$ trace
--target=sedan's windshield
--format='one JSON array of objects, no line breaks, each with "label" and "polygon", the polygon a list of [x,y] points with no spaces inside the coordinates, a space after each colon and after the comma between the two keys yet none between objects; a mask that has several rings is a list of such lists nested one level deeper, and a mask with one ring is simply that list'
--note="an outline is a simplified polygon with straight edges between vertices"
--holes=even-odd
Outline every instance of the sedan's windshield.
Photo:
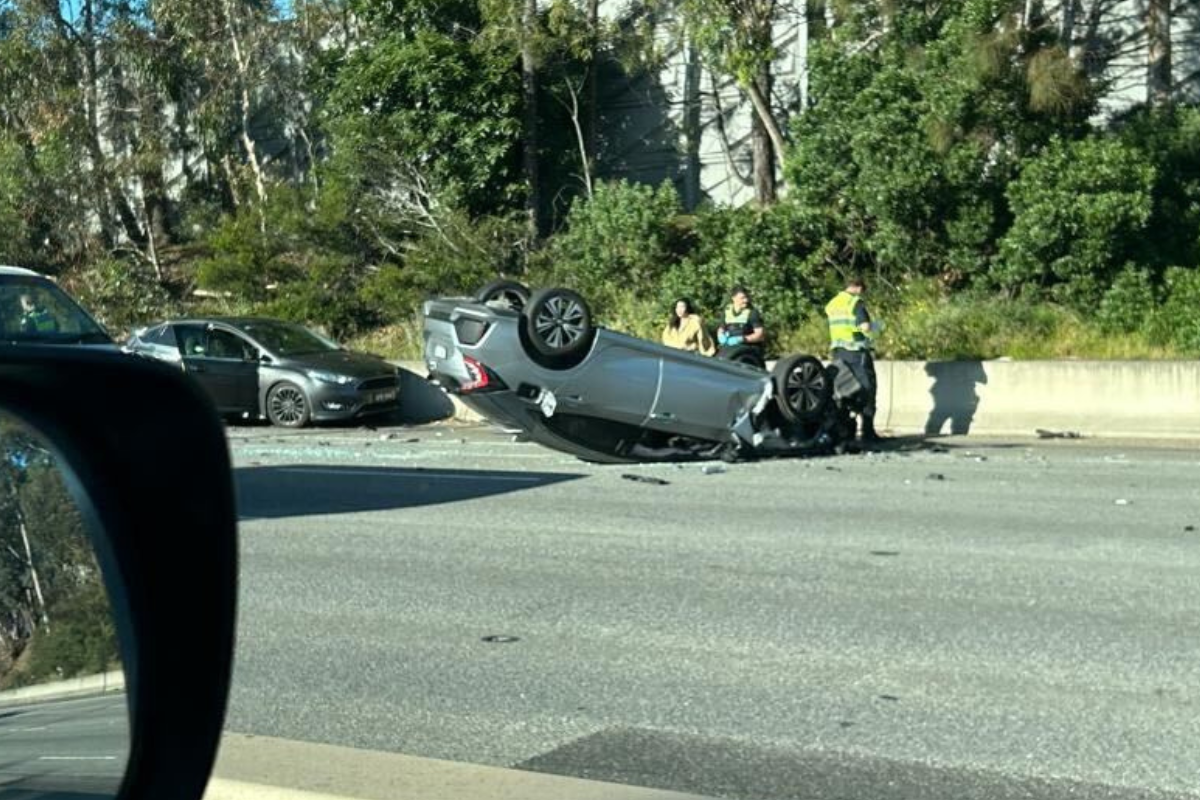
[{"label": "sedan's windshield", "polygon": [[269,351],[280,357],[290,357],[308,355],[341,349],[338,344],[302,326],[295,324],[264,320],[240,323],[238,327]]},{"label": "sedan's windshield", "polygon": [[6,277],[0,285],[0,323],[3,327],[3,340],[10,342],[63,344],[84,344],[107,343],[111,341],[109,335],[64,292],[53,283],[45,278],[31,276],[27,277]]}]

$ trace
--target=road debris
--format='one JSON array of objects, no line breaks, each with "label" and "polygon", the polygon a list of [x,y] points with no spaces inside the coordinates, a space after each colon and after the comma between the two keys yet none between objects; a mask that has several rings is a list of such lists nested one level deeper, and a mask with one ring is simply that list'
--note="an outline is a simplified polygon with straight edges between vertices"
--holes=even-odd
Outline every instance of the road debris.
[{"label": "road debris", "polygon": [[1184,530],[1186,532],[1195,532],[1197,526],[1193,525],[1185,525]]},{"label": "road debris", "polygon": [[1127,506],[1132,504],[1132,501],[1124,498],[1119,498],[1114,501],[1114,504],[1118,506]]},{"label": "road debris", "polygon": [[637,475],[627,473],[621,475],[621,478],[635,482],[664,486],[669,485],[669,481],[663,479],[650,476]]},{"label": "road debris", "polygon": [[1035,432],[1039,439],[1082,439],[1083,437],[1081,433],[1074,431],[1055,431],[1044,429],[1036,429]]},{"label": "road debris", "polygon": [[944,481],[946,480],[945,474],[940,473],[930,473],[927,477],[929,480]]},{"label": "road debris", "polygon": [[725,468],[719,465],[706,465],[701,468],[702,474],[706,475],[723,474],[727,471]]}]

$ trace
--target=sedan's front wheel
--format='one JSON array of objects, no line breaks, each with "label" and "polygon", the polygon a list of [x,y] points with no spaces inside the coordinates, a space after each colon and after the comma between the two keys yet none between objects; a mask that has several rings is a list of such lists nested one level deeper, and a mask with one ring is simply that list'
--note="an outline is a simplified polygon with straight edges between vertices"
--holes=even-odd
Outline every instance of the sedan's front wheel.
[{"label": "sedan's front wheel", "polygon": [[776,362],[774,377],[778,408],[786,420],[793,423],[807,423],[819,420],[828,406],[832,392],[832,385],[828,374],[820,361],[812,356],[799,354],[785,357]]},{"label": "sedan's front wheel", "polygon": [[266,411],[268,419],[273,425],[290,428],[302,428],[310,421],[311,412],[308,399],[302,388],[290,382],[282,382],[272,387],[267,396]]}]

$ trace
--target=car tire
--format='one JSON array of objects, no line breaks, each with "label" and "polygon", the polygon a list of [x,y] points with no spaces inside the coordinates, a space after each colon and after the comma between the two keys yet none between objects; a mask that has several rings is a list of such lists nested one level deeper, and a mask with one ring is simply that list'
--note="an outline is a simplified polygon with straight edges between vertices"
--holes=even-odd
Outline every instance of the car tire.
[{"label": "car tire", "polygon": [[307,395],[301,387],[293,383],[285,381],[272,386],[267,395],[265,405],[266,416],[272,425],[288,428],[302,428],[311,420],[311,405]]},{"label": "car tire", "polygon": [[532,296],[524,311],[526,338],[535,355],[544,363],[554,368],[564,368],[575,364],[588,351],[595,334],[590,308],[584,298],[572,291],[560,288],[550,288],[539,291]]},{"label": "car tire", "polygon": [[488,283],[478,290],[475,296],[476,301],[483,304],[501,304],[513,311],[522,312],[529,302],[531,294],[529,288],[516,281],[504,279],[499,279]]},{"label": "car tire", "polygon": [[723,348],[717,355],[722,359],[751,366],[765,370],[766,366],[761,349],[751,345],[737,345],[732,347]]},{"label": "car tire", "polygon": [[780,359],[775,365],[773,376],[777,400],[776,405],[784,419],[793,424],[818,421],[825,413],[832,397],[832,382],[823,364],[813,356],[797,354]]}]

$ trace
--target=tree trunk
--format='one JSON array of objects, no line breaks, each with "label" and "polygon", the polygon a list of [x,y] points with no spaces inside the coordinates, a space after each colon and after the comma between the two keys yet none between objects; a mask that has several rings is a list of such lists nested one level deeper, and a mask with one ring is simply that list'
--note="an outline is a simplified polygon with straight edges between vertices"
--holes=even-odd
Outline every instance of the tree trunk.
[{"label": "tree trunk", "polygon": [[237,76],[240,129],[240,137],[246,159],[253,176],[260,231],[265,234],[266,226],[265,205],[268,198],[264,175],[251,130],[252,100],[250,94],[252,79],[248,54],[244,51],[242,37],[238,30],[237,21],[231,0],[225,0],[224,5],[226,29],[234,59]]},{"label": "tree trunk", "polygon": [[537,23],[537,0],[525,0],[521,13],[522,40],[521,55],[523,98],[523,165],[527,186],[527,208],[530,245],[538,241],[542,232],[541,197],[541,188],[539,164],[538,107],[536,65],[533,42]]},{"label": "tree trunk", "polygon": [[93,172],[93,192],[97,205],[97,215],[102,239],[106,247],[111,248],[116,240],[112,217],[114,213],[130,242],[140,247],[145,245],[145,237],[132,206],[113,175],[102,145],[103,135],[99,113],[100,99],[100,77],[96,12],[93,2],[85,2],[81,11],[85,35],[75,43],[80,47],[84,80],[84,101],[86,108],[86,145]]},{"label": "tree trunk", "polygon": [[40,611],[40,618],[43,625],[49,624],[46,602],[42,589],[38,572],[34,563],[31,546],[23,515],[20,510],[19,506],[16,506],[17,521],[24,548],[29,571],[33,588]]},{"label": "tree trunk", "polygon": [[752,135],[755,199],[762,206],[769,206],[775,203],[777,199],[776,182],[776,162],[777,154],[782,152],[782,136],[766,101],[771,95],[771,75],[768,67],[762,69],[751,86],[749,92],[756,111],[752,119]]},{"label": "tree trunk", "polygon": [[598,51],[600,38],[599,21],[599,0],[588,0],[587,15],[591,44],[587,75],[585,138],[588,157],[591,162],[590,171],[594,173],[599,147],[599,103],[598,99],[599,63]]},{"label": "tree trunk", "polygon": [[[1076,4],[1079,0],[1063,0],[1061,24],[1059,34],[1059,40],[1062,47],[1069,52],[1075,39]],[[1029,25],[1032,21],[1027,19],[1026,24]],[[1028,1],[1032,7],[1032,0]]]},{"label": "tree trunk", "polygon": [[1172,15],[1171,0],[1148,0],[1146,24],[1148,43],[1147,99],[1152,106],[1159,107],[1170,103],[1172,95],[1172,69],[1171,22]]},{"label": "tree trunk", "polygon": [[830,25],[827,15],[828,0],[806,0],[804,18],[808,28],[808,39],[810,43],[822,40],[828,36]]},{"label": "tree trunk", "polygon": [[98,66],[95,49],[95,16],[92,2],[84,2],[81,11],[84,33],[82,39],[74,42],[80,49],[79,55],[84,86],[83,98],[86,121],[85,143],[91,168],[90,188],[95,208],[101,241],[105,249],[111,249],[115,241],[105,175],[106,160],[100,145],[99,128]]},{"label": "tree trunk", "polygon": [[700,203],[702,190],[700,153],[703,133],[701,95],[702,70],[699,50],[692,41],[688,41],[686,48],[687,59],[685,76],[683,130],[685,141],[685,164],[683,201],[685,207],[689,212],[694,211]]}]

